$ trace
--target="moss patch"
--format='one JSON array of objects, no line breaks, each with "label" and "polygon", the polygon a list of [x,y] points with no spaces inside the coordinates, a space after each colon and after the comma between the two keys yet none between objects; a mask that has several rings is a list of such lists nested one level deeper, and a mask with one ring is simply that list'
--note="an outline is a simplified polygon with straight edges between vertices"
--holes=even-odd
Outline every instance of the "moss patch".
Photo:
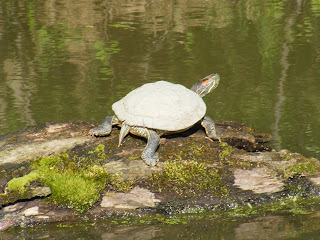
[{"label": "moss patch", "polygon": [[106,145],[100,144],[93,150],[88,152],[90,154],[97,153],[99,157],[103,158],[107,157],[106,156],[105,152],[104,154],[105,146]]},{"label": "moss patch", "polygon": [[31,182],[36,181],[39,177],[39,172],[37,171],[33,171],[28,174],[22,177],[14,178],[8,182],[8,183],[7,187],[8,191],[18,191],[22,194],[25,192],[30,185]]},{"label": "moss patch", "polygon": [[217,148],[213,147],[212,142],[205,139],[196,139],[184,138],[180,138],[176,141],[179,143],[178,147],[174,140],[169,143],[170,144],[165,144],[165,147],[160,146],[159,150],[158,150],[161,155],[162,159],[170,160],[183,159],[191,159],[200,162],[212,163],[213,162],[219,160]]},{"label": "moss patch", "polygon": [[283,150],[284,151],[277,155],[279,156],[278,158],[272,157],[275,162],[275,171],[281,176],[286,179],[291,178],[297,175],[305,176],[308,177],[319,176],[320,174],[320,163],[318,159],[312,158],[307,158],[301,155],[302,154],[288,152]]},{"label": "moss patch", "polygon": [[239,206],[225,210],[221,210],[221,212],[217,211],[216,214],[218,215],[242,217],[247,217],[256,215],[261,216],[269,214],[267,213],[278,214],[288,214],[293,215],[310,214],[320,207],[318,207],[320,202],[318,198],[312,199],[304,199],[300,197],[295,196],[295,197],[283,199],[280,199],[270,204],[263,204],[254,206],[249,203],[246,203],[241,206]]},{"label": "moss patch", "polygon": [[50,199],[59,204],[65,205],[70,208],[72,208],[79,212],[83,212],[90,208],[93,204],[99,200],[100,192],[105,186],[110,179],[108,174],[101,166],[97,165],[82,166],[75,161],[75,159],[71,159],[68,154],[64,153],[59,156],[54,155],[38,159],[33,165],[33,168],[39,172],[40,180],[45,186],[49,186],[51,188],[52,192]]},{"label": "moss patch", "polygon": [[121,176],[109,174],[99,163],[104,158],[103,147],[99,145],[91,154],[96,154],[100,157],[96,159],[74,156],[72,159],[67,153],[63,153],[60,155],[53,155],[37,159],[31,166],[32,171],[28,174],[22,177],[12,179],[8,184],[8,190],[12,191],[16,190],[22,193],[27,190],[31,182],[38,181],[51,188],[52,194],[48,199],[52,201],[53,203],[71,208],[81,213],[87,210],[95,203],[99,200],[101,191],[107,187],[112,190],[121,191],[128,191],[131,187],[133,183],[132,181],[124,181]]},{"label": "moss patch", "polygon": [[317,174],[320,173],[320,162],[316,159],[310,158],[308,159],[298,159],[296,163],[292,166],[286,169],[285,172],[286,175],[290,175],[292,176],[296,174],[300,174],[306,176],[312,176]]},{"label": "moss patch", "polygon": [[175,192],[181,196],[187,197],[191,195],[201,195],[205,194],[218,195],[221,197],[226,197],[228,193],[227,189],[223,183],[218,172],[215,168],[208,167],[205,163],[199,163],[196,161],[192,160],[190,161],[170,161],[164,162],[163,166],[164,168],[162,172],[154,173],[150,179],[153,186],[158,192],[169,191]]},{"label": "moss patch", "polygon": [[219,145],[221,149],[220,154],[219,152],[220,163],[235,168],[235,167],[248,168],[252,167],[252,164],[249,162],[244,161],[238,158],[236,158],[232,156],[234,149],[232,146],[228,145],[228,143],[224,142],[219,143]]}]

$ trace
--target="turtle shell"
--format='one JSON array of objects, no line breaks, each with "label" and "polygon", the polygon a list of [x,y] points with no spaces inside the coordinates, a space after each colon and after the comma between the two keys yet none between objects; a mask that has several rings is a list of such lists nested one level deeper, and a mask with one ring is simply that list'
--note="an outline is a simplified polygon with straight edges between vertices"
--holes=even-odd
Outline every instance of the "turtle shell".
[{"label": "turtle shell", "polygon": [[167,131],[177,131],[187,129],[203,118],[206,112],[206,106],[202,98],[195,92],[179,84],[175,84],[164,81],[159,81],[154,83],[148,83],[130,92],[122,99],[116,102],[111,107],[120,121],[132,126],[138,126]]}]

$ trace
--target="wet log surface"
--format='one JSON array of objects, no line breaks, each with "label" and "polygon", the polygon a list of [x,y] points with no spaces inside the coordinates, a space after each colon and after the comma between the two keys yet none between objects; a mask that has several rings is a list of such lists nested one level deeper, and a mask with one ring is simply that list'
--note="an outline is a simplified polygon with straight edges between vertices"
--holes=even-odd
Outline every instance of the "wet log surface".
[{"label": "wet log surface", "polygon": [[[146,140],[130,135],[125,138],[122,145],[118,147],[119,129],[114,128],[110,136],[97,138],[88,135],[88,131],[94,124],[83,122],[49,123],[0,137],[0,203],[2,207],[0,211],[0,230],[5,230],[11,226],[27,226],[31,224],[70,221],[77,221],[83,219],[112,218],[125,215],[139,215],[166,214],[203,211],[217,212],[231,209],[248,207],[250,209],[268,204],[277,204],[281,201],[296,199],[318,199],[320,190],[320,165],[317,159],[304,157],[297,153],[292,153],[286,150],[273,151],[270,145],[271,135],[257,132],[249,127],[237,123],[221,121],[216,123],[217,132],[223,143],[206,138],[201,126],[197,125],[185,132],[162,137],[158,151],[161,160],[156,167],[149,167],[141,159],[140,155],[146,144]],[[47,156],[59,156],[63,151],[80,167],[85,164],[89,165],[94,162],[93,157],[99,158],[99,166],[112,177],[104,189],[100,189],[100,197],[87,209],[80,214],[65,203],[60,205],[55,201],[47,201],[47,197],[55,194],[41,177],[26,183],[22,191],[10,190],[12,179],[26,180],[26,176],[31,177],[30,171],[36,176],[41,176],[40,170],[34,169],[33,162]],[[89,159],[86,163],[81,160]]]}]

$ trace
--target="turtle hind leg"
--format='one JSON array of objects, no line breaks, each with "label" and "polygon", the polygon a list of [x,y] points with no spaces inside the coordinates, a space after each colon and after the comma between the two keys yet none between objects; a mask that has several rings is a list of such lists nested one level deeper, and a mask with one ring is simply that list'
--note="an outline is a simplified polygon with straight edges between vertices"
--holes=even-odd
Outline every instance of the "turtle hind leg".
[{"label": "turtle hind leg", "polygon": [[138,136],[139,136],[143,137],[147,139],[147,144],[141,155],[142,158],[148,166],[155,166],[159,160],[158,155],[156,152],[159,145],[160,139],[159,135],[154,131],[146,128],[140,127],[130,127],[130,132]]},{"label": "turtle hind leg", "polygon": [[209,138],[221,141],[220,138],[221,137],[218,137],[216,132],[214,120],[209,117],[210,116],[205,116],[202,121],[201,124],[204,128],[206,133]]},{"label": "turtle hind leg", "polygon": [[156,152],[157,149],[159,145],[160,139],[160,138],[156,132],[155,131],[146,129],[148,137],[147,138],[147,145],[144,150],[142,154],[142,158],[146,163],[147,165],[151,166],[155,166],[157,163],[159,159],[158,155]]},{"label": "turtle hind leg", "polygon": [[105,117],[101,124],[97,127],[96,128],[92,128],[89,132],[90,135],[95,136],[105,136],[110,134],[112,129],[112,126],[118,124],[120,124],[120,122],[116,116],[108,116],[106,117]]}]

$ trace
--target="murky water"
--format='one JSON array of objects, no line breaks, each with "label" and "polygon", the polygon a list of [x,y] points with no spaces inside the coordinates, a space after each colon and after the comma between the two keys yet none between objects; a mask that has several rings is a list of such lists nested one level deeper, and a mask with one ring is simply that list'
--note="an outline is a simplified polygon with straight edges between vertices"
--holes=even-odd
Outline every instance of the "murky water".
[{"label": "murky water", "polygon": [[22,229],[12,229],[8,232],[0,233],[0,239],[57,239],[61,240],[76,239],[88,239],[107,240],[130,239],[146,240],[167,239],[196,240],[200,239],[221,240],[247,240],[251,239],[268,240],[309,240],[313,239],[316,240],[320,238],[319,219],[319,214],[317,215],[305,216],[301,215],[288,217],[279,215],[254,218],[234,218],[228,219],[211,217],[200,220],[188,220],[188,216],[182,220],[169,218],[166,222],[155,224],[132,224],[124,223],[117,225],[107,222],[97,222],[93,224],[80,223],[78,224],[61,224],[54,226],[39,226],[29,227]]},{"label": "murky water", "polygon": [[105,115],[112,114],[111,105],[131,90],[145,83],[160,80],[165,80],[191,87],[195,81],[211,73],[219,73],[221,77],[220,85],[213,93],[205,97],[208,109],[208,115],[217,120],[230,120],[244,123],[259,130],[274,135],[274,148],[286,148],[305,155],[320,158],[320,135],[318,131],[320,123],[320,0],[281,1],[277,0],[260,1],[182,0],[178,1],[118,0],[80,1],[71,0],[23,1],[0,1],[0,135],[16,131],[24,127],[48,121],[59,121],[78,120],[100,122]]},{"label": "murky water", "polygon": [[2,1],[0,11],[0,130],[2,134],[12,132],[27,126],[48,121],[58,121],[79,120],[100,122],[106,114],[111,114],[111,104],[122,97],[131,90],[145,83],[163,79],[190,87],[196,80],[217,71],[222,79],[219,87],[211,94],[205,97],[209,115],[218,120],[231,120],[247,124],[259,130],[273,134],[276,147],[289,149],[309,156],[320,157],[320,136],[317,132],[320,120],[320,84],[319,80],[320,58],[320,0],[274,1],[204,1],[145,1],[141,0],[129,1],[37,1]]}]

